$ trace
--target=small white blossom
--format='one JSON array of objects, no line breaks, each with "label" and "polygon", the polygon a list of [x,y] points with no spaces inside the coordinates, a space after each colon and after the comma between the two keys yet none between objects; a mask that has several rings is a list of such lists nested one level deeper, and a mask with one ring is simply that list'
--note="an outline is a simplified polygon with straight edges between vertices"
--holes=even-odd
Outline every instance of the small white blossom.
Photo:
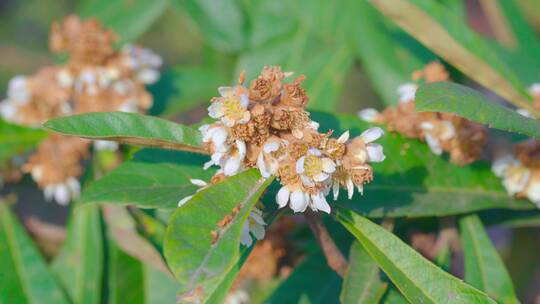
[{"label": "small white blossom", "polygon": [[265,179],[276,173],[279,167],[281,161],[286,158],[287,154],[283,152],[283,148],[287,143],[287,142],[276,137],[272,137],[265,142],[259,155],[257,159],[257,166],[261,174]]},{"label": "small white blossom", "polygon": [[242,229],[241,238],[240,240],[242,245],[249,247],[253,244],[253,240],[252,236],[258,240],[262,240],[265,235],[265,228],[266,224],[262,216],[262,211],[255,207],[254,207]]},{"label": "small white blossom", "polygon": [[292,189],[292,191],[286,186],[282,186],[278,192],[276,196],[276,200],[280,209],[288,205],[295,212],[304,212],[309,206],[314,212],[319,210],[328,213],[332,212],[329,205],[325,198],[326,194],[320,191],[310,194],[301,190],[301,188]]},{"label": "small white blossom", "polygon": [[442,121],[436,125],[430,122],[421,122],[420,127],[424,132],[424,137],[429,147],[435,155],[441,155],[443,151],[440,140],[448,140],[456,135],[455,129],[452,123],[448,121]]},{"label": "small white blossom", "polygon": [[362,120],[370,123],[375,122],[377,118],[380,114],[376,109],[372,108],[367,108],[362,110],[357,113],[358,117]]},{"label": "small white blossom", "polygon": [[220,87],[218,90],[222,97],[212,102],[208,109],[209,116],[216,119],[220,119],[227,127],[232,127],[236,124],[244,124],[250,121],[251,115],[248,110],[249,100],[248,96],[244,94],[237,95],[234,88],[230,87]]},{"label": "small white blossom", "polygon": [[100,151],[117,151],[119,147],[119,145],[117,142],[104,140],[95,140],[93,143],[94,149]]},{"label": "small white blossom", "polygon": [[503,185],[507,191],[510,195],[514,195],[525,190],[529,182],[530,178],[530,170],[524,166],[522,164],[520,161],[512,156],[508,155],[509,156],[502,157],[495,160],[492,165],[492,170],[495,175],[503,179]]},{"label": "small white blossom", "polygon": [[416,85],[412,83],[407,83],[402,85],[401,85],[397,88],[397,92],[400,98],[400,100],[399,98],[400,103],[414,101],[417,88],[417,85]]},{"label": "small white blossom", "polygon": [[161,57],[149,49],[145,48],[139,47],[130,44],[123,47],[123,51],[127,53],[128,55],[125,60],[125,64],[130,68],[135,71],[136,76],[138,80],[145,84],[152,84],[158,81],[160,74],[159,69],[163,63],[163,61]]},{"label": "small white blossom", "polygon": [[51,185],[45,186],[44,191],[45,200],[50,201],[55,200],[59,205],[65,206],[71,201],[78,198],[80,195],[80,184],[78,180],[73,177],[69,177],[65,182]]},{"label": "small white blossom", "polygon": [[316,182],[323,182],[329,178],[331,173],[335,172],[336,165],[333,160],[327,157],[323,157],[322,152],[314,148],[308,150],[306,155],[299,158],[296,163],[296,173],[298,173],[304,185],[308,187],[313,187]]}]

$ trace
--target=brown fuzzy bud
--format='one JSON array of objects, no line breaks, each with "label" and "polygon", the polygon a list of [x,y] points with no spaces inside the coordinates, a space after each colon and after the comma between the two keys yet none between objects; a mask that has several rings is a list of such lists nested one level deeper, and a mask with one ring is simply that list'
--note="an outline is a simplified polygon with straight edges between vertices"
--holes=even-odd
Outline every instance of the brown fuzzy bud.
[{"label": "brown fuzzy bud", "polygon": [[307,95],[305,90],[301,86],[301,85],[305,78],[305,76],[301,75],[291,84],[285,84],[283,87],[283,93],[280,101],[279,102],[280,105],[296,108],[305,108],[305,107],[309,101],[309,97]]}]

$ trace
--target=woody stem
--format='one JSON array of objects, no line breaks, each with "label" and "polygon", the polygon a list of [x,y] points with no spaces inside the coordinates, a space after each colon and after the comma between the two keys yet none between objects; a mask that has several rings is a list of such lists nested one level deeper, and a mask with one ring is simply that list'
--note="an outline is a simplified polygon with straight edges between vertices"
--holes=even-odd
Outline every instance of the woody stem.
[{"label": "woody stem", "polygon": [[304,213],[307,221],[323,252],[330,268],[334,270],[336,273],[342,277],[344,277],[348,266],[346,259],[337,247],[334,241],[331,237],[328,231],[324,225],[321,219],[317,213],[311,211],[307,211]]}]

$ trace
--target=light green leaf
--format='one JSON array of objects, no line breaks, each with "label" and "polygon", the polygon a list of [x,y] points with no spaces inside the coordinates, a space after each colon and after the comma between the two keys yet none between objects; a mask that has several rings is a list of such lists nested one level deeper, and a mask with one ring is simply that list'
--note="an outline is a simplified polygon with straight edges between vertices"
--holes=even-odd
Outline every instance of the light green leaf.
[{"label": "light green leaf", "polygon": [[100,214],[98,206],[93,206],[86,208],[81,208],[73,212],[68,225],[67,236],[60,254],[53,262],[52,269],[62,284],[70,298],[75,303],[101,303],[102,282],[104,258],[103,253],[103,243]]},{"label": "light green leaf", "polygon": [[270,297],[264,301],[264,303],[271,304],[291,303],[314,304],[322,304],[339,303],[339,295],[342,279],[333,270],[328,267],[326,260],[322,252],[319,251],[310,255],[296,267],[292,273],[285,281],[281,283]]},{"label": "light green leaf", "polygon": [[338,219],[358,240],[379,266],[389,277],[410,303],[496,303],[484,293],[445,272],[429,261],[390,232],[367,219],[352,212],[340,209],[337,214]]},{"label": "light green leaf", "polygon": [[377,265],[362,246],[359,242],[354,242],[351,248],[348,260],[349,260],[349,266],[343,282],[340,298],[341,303],[347,304],[350,303],[361,303],[365,304],[372,303],[379,303],[387,289],[387,284],[381,280],[381,274]]},{"label": "light green leaf", "polygon": [[509,274],[501,258],[498,254],[496,249],[490,240],[479,217],[473,213],[460,218],[459,222],[464,259],[465,275],[465,281],[474,286],[484,291],[500,303],[519,303]]},{"label": "light green leaf", "polygon": [[83,2],[79,10],[81,16],[85,18],[92,17],[96,17],[108,27],[112,28],[114,32],[119,35],[121,44],[135,40],[149,28],[155,20],[161,16],[169,4],[169,0],[154,0],[150,1],[142,0],[88,0]]},{"label": "light green leaf", "polygon": [[466,75],[480,84],[512,102],[516,105],[535,112],[529,103],[529,98],[523,85],[512,70],[496,54],[491,45],[487,43],[471,30],[463,20],[439,2],[432,0],[406,0],[402,1],[382,0],[369,0],[373,5],[389,18],[435,53],[454,66]]},{"label": "light green leaf", "polygon": [[[416,217],[439,216],[464,213],[479,210],[495,208],[520,209],[536,209],[534,205],[528,201],[515,199],[507,194],[500,181],[491,171],[489,164],[482,162],[477,162],[469,166],[461,167],[451,163],[443,157],[433,154],[426,144],[417,140],[404,139],[401,135],[393,133],[387,133],[376,142],[383,146],[386,159],[380,163],[373,163],[374,179],[371,183],[364,186],[364,195],[355,194],[352,200],[348,200],[346,194],[341,193],[335,204],[345,207],[365,216],[372,217]],[[339,135],[345,130],[351,130],[351,136],[355,136],[372,126],[351,115],[341,115],[337,116],[314,112],[311,117],[314,121],[324,122],[320,128],[321,132],[335,130],[334,134]]]},{"label": "light green leaf", "polygon": [[40,129],[36,129],[18,126],[10,124],[0,119],[0,169],[4,164],[4,163],[12,157],[28,150],[35,146],[43,139],[47,136],[47,133]]},{"label": "light green leaf", "polygon": [[199,188],[191,183],[189,179],[201,179],[209,182],[213,174],[212,170],[203,171],[203,165],[206,160],[203,156],[181,152],[149,149],[145,149],[135,154],[135,158],[124,163],[99,180],[93,183],[83,192],[81,199],[82,204],[110,204],[133,205],[143,208],[176,208],[179,200],[194,193]]},{"label": "light green leaf", "polygon": [[391,286],[388,290],[388,291],[383,298],[381,303],[386,304],[407,304],[409,303],[394,286]]},{"label": "light green leaf", "polygon": [[[183,206],[177,209],[170,219],[165,239],[164,250],[167,262],[180,284],[178,302],[189,301],[204,302],[211,297],[218,287],[226,278],[228,273],[236,264],[240,256],[240,237],[243,226],[247,219],[251,210],[273,179],[262,179],[256,169],[250,169],[211,186],[199,192]],[[230,222],[220,227],[218,223],[232,213],[232,217]]]},{"label": "light green leaf", "polygon": [[53,276],[50,272],[43,258],[32,243],[31,239],[20,224],[15,216],[5,202],[0,202],[0,258],[2,262],[0,265],[0,303],[4,304],[19,303],[44,303],[49,304],[64,303],[68,303]]},{"label": "light green leaf", "polygon": [[525,117],[515,111],[490,101],[486,96],[479,92],[459,84],[443,82],[422,85],[417,91],[415,99],[416,103],[416,109],[419,111],[428,111],[447,112],[454,113],[467,119],[481,123],[497,129],[514,132],[538,138],[540,138],[540,123],[538,120]]},{"label": "light green leaf", "polygon": [[206,152],[201,146],[201,136],[198,130],[166,120],[155,117],[131,113],[119,112],[95,112],[91,113],[63,117],[50,120],[44,124],[45,128],[67,135],[76,136],[90,139],[109,140],[127,144],[178,150],[202,153]]}]

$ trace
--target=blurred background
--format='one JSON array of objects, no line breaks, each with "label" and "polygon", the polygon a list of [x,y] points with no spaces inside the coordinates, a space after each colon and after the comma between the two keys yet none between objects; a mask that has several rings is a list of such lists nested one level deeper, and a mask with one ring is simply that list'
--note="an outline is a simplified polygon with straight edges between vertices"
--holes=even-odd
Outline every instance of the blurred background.
[{"label": "blurred background", "polygon": [[[139,0],[125,1],[119,7],[107,7],[107,1],[73,0],[0,0],[0,96],[4,97],[9,79],[18,74],[31,74],[39,68],[63,60],[48,52],[48,36],[52,22],[74,12],[86,17],[96,14],[108,25],[118,30],[122,41],[138,43],[164,57],[161,80],[150,88],[156,102],[150,113],[185,123],[197,123],[205,114],[205,104],[216,92],[217,86],[233,84],[242,70],[247,70],[247,80],[256,75],[265,64],[282,65],[284,70],[307,75],[306,86],[310,96],[312,109],[353,114],[366,107],[382,108],[386,104],[397,102],[397,94],[391,88],[407,81],[411,71],[420,67],[426,58],[436,59],[436,57],[380,15],[363,1],[323,1],[207,0],[193,1]],[[504,257],[521,299],[528,303],[540,303],[540,234],[538,228],[519,228],[512,231],[493,227],[490,232],[496,245]],[[27,176],[23,182],[3,189],[1,193],[17,192],[20,199],[14,210],[24,220],[35,219],[64,226],[68,210],[56,204],[44,202],[42,194]],[[482,0],[453,1],[440,0],[463,17],[473,30],[494,41],[500,40],[500,34],[492,25]],[[521,0],[519,10],[536,29],[540,29],[540,3],[536,0]],[[115,12],[125,10],[126,19],[135,7],[146,11],[137,26],[125,26],[126,21],[115,18]],[[387,43],[381,32],[389,33],[400,45]],[[467,78],[452,69],[452,78],[467,82]],[[408,71],[399,75],[385,71],[387,67]],[[392,59],[385,60],[385,54],[392,54]]]}]

